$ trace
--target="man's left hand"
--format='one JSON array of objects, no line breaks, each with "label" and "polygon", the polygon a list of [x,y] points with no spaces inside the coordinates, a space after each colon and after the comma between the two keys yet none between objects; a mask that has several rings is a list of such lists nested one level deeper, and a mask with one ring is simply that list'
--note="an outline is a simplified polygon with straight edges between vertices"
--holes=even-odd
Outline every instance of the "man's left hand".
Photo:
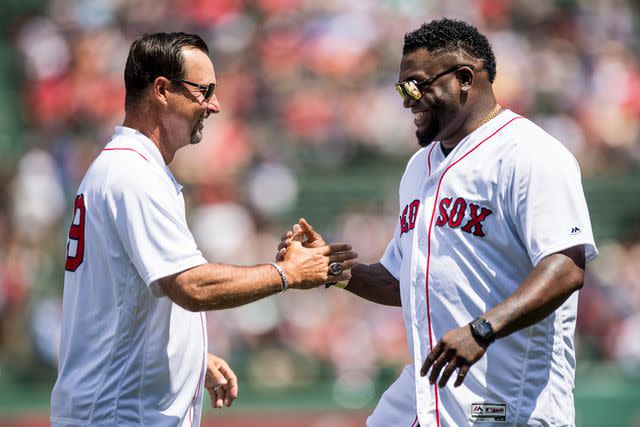
[{"label": "man's left hand", "polygon": [[470,367],[482,357],[487,350],[479,344],[473,336],[469,326],[465,326],[447,332],[432,350],[425,360],[420,372],[420,376],[425,376],[431,367],[431,372],[429,376],[429,382],[434,385],[440,376],[438,384],[440,388],[444,387],[455,370],[458,369],[458,374],[455,381],[454,386],[457,387],[461,385]]},{"label": "man's left hand", "polygon": [[225,360],[209,353],[207,363],[207,370],[205,378],[205,387],[208,391],[210,395],[212,407],[217,408],[222,408],[225,404],[228,408],[237,397],[238,391],[237,377],[231,369]]}]

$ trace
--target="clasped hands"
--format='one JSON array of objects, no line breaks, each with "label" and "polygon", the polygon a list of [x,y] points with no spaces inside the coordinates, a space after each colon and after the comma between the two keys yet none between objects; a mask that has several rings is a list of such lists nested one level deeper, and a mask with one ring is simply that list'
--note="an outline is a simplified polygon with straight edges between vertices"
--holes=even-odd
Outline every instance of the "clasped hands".
[{"label": "clasped hands", "polygon": [[285,271],[295,277],[290,282],[297,283],[291,288],[307,289],[349,280],[351,276],[351,269],[358,264],[356,252],[352,251],[351,245],[345,243],[327,244],[322,237],[303,217],[291,230],[286,232],[281,238],[276,255],[276,261],[288,266]]}]

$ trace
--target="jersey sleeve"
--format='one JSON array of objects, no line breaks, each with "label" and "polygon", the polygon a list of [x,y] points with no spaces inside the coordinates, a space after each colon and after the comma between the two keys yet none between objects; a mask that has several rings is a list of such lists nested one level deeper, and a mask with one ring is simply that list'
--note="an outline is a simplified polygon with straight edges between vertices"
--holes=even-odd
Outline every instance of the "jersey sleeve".
[{"label": "jersey sleeve", "polygon": [[584,245],[586,260],[589,261],[597,256],[588,210],[582,186],[579,166],[574,157],[560,143],[549,136],[545,134],[546,138],[540,138],[540,144],[521,146],[516,155],[510,189],[510,210],[513,222],[534,266],[547,256],[574,246]]},{"label": "jersey sleeve", "polygon": [[123,179],[117,179],[108,197],[109,208],[116,231],[130,260],[155,297],[165,296],[156,280],[188,269],[206,263],[186,223],[184,212],[184,203],[182,197],[176,193],[175,187],[167,184],[155,172],[145,168],[144,172],[133,172],[134,176]]},{"label": "jersey sleeve", "polygon": [[400,226],[398,222],[396,226],[393,237],[388,244],[380,262],[396,280],[400,280],[400,274],[402,258],[402,252],[400,238]]},{"label": "jersey sleeve", "polygon": [[[402,263],[402,255],[401,229],[400,222],[396,220],[396,226],[393,237],[388,244],[380,262],[396,280],[400,280]],[[416,169],[416,165],[425,164],[428,151],[424,148],[421,148],[410,158],[400,181],[399,188],[399,198],[408,190],[407,187],[411,188],[414,184]],[[418,174],[421,175],[425,172],[417,165]],[[398,204],[399,210],[402,209]]]}]

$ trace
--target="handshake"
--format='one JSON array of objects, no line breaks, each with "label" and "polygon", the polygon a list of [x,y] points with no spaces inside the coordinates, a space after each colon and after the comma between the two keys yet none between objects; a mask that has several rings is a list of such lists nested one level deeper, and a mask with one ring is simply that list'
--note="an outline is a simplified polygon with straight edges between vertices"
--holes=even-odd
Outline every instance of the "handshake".
[{"label": "handshake", "polygon": [[293,230],[282,235],[276,256],[277,264],[273,263],[283,277],[283,290],[289,287],[293,289],[309,289],[324,285],[328,286],[338,283],[347,283],[351,277],[351,269],[358,264],[356,252],[352,251],[351,245],[345,243],[327,244],[319,233],[318,234],[305,219],[300,219],[298,223],[294,225]]}]

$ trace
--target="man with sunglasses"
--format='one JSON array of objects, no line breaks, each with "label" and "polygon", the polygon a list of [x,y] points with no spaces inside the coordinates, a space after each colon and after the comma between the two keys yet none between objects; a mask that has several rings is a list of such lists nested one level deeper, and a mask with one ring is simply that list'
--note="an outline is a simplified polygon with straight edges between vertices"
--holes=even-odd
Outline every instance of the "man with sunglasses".
[{"label": "man with sunglasses", "polygon": [[61,346],[58,375],[51,399],[51,426],[196,426],[200,424],[203,389],[208,389],[213,407],[230,406],[238,393],[236,376],[225,361],[207,352],[206,319],[202,311],[235,307],[293,288],[307,289],[348,277],[356,256],[345,243],[306,249],[298,242],[281,262],[247,267],[207,263],[198,249],[186,222],[182,187],[177,183],[168,167],[178,149],[201,140],[204,119],[221,111],[215,94],[216,78],[206,45],[200,37],[182,33],[145,34],[132,43],[125,69],[125,120],[87,171],[76,196],[68,239],[64,290]]},{"label": "man with sunglasses", "polygon": [[[408,341],[413,363],[405,368],[396,382],[385,392],[366,425],[370,427],[496,425],[575,426],[573,394],[575,359],[573,335],[577,309],[577,290],[582,287],[585,262],[597,256],[577,162],[564,146],[530,121],[498,105],[492,87],[496,72],[495,58],[487,38],[466,22],[439,18],[406,35],[397,90],[412,115],[420,150],[410,159],[399,187],[399,218],[395,232],[379,264],[355,266],[350,280],[338,286],[375,303],[402,307]],[[306,235],[306,246],[324,245],[322,238],[303,220],[282,239],[278,259],[285,254],[293,236]]]}]

